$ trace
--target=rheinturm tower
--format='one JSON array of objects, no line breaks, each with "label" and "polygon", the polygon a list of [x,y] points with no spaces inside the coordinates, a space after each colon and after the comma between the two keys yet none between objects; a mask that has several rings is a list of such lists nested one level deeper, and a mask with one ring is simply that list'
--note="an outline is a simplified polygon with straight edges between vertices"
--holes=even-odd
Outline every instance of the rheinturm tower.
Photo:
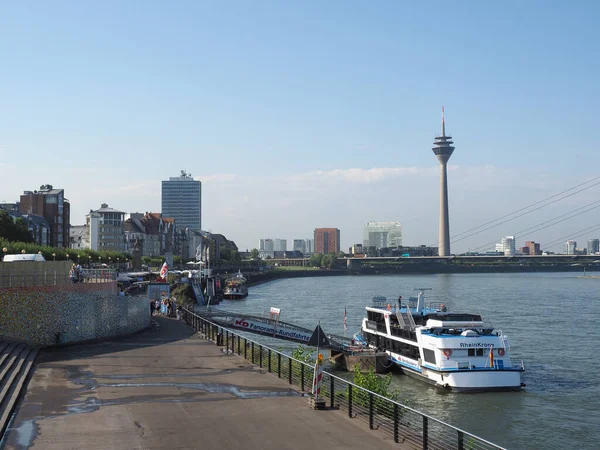
[{"label": "rheinturm tower", "polygon": [[450,240],[449,225],[448,202],[447,163],[455,149],[451,136],[446,136],[445,129],[444,108],[442,106],[441,136],[435,137],[433,151],[440,163],[440,204],[439,239],[439,256],[450,256]]}]

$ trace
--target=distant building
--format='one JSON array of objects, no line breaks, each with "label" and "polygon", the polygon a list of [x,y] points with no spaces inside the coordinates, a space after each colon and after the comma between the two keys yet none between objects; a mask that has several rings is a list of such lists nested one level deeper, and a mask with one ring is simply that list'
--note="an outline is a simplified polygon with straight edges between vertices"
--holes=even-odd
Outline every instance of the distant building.
[{"label": "distant building", "polygon": [[20,213],[26,215],[34,215],[43,217],[50,226],[50,232],[48,244],[49,246],[69,248],[70,208],[69,201],[64,197],[64,189],[54,189],[52,185],[42,185],[38,191],[24,191],[24,194],[20,196],[19,209]]},{"label": "distant building", "polygon": [[505,254],[503,255],[508,256],[514,256],[516,253],[515,236],[506,236],[501,239],[501,242],[497,244],[495,249],[497,253]]},{"label": "distant building", "polygon": [[525,247],[529,249],[527,253],[523,252],[523,254],[534,255],[541,255],[542,253],[540,248],[540,244],[533,241],[526,241],[525,243]]},{"label": "distant building", "polygon": [[402,228],[400,222],[369,222],[364,226],[363,247],[389,248],[402,246]]},{"label": "distant building", "polygon": [[568,240],[570,241],[566,241],[563,245],[563,254],[570,255],[574,255],[576,254],[577,242],[573,240]]},{"label": "distant building", "polygon": [[85,249],[90,249],[89,236],[89,231],[85,225],[74,225],[70,227],[70,242],[69,247],[76,250]]},{"label": "distant building", "polygon": [[340,252],[340,230],[336,228],[318,228],[314,230],[314,253],[319,253],[323,254],[332,253],[336,253],[336,254]]},{"label": "distant building", "polygon": [[263,241],[263,248],[262,248],[258,250],[263,250],[267,252],[274,252],[275,250],[275,243],[273,239],[263,239],[260,241]]},{"label": "distant building", "polygon": [[309,255],[313,253],[313,239],[294,239],[293,244],[293,250],[296,251],[301,252],[304,256]]},{"label": "distant building", "polygon": [[524,255],[530,255],[530,248],[526,246],[519,248],[519,251]]},{"label": "distant building", "polygon": [[167,181],[162,181],[162,217],[169,218],[173,218],[178,229],[182,230],[186,228],[197,231],[201,230],[201,182],[193,179],[191,175],[182,170],[180,177],[172,177]]},{"label": "distant building", "polygon": [[274,250],[277,252],[283,252],[287,251],[287,240],[285,239],[275,239],[274,246]]},{"label": "distant building", "polygon": [[110,208],[105,202],[100,209],[94,211],[90,209],[90,213],[86,215],[86,226],[89,233],[89,248],[92,250],[107,250],[121,252],[125,251],[124,226],[124,218],[125,212]]},{"label": "distant building", "polygon": [[363,245],[361,244],[356,244],[349,248],[350,252],[350,254],[354,255],[357,254],[363,254]]},{"label": "distant building", "polygon": [[588,240],[587,249],[587,253],[590,254],[595,254],[599,252],[600,252],[600,240],[598,239],[590,239]]}]

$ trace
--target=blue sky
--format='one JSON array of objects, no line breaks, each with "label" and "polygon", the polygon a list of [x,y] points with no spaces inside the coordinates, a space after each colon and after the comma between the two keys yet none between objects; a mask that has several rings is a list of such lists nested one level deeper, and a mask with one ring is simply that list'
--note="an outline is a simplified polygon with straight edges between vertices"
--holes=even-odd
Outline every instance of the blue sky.
[{"label": "blue sky", "polygon": [[[253,248],[260,237],[293,238],[310,237],[315,226],[340,227],[343,247],[362,241],[362,224],[375,220],[397,220],[403,224],[405,245],[436,244],[438,216],[437,163],[430,147],[439,128],[440,106],[446,106],[447,128],[457,144],[449,172],[451,236],[596,176],[600,162],[596,141],[600,42],[595,32],[599,6],[594,2],[341,2],[192,1],[14,2],[0,4],[0,172],[0,201],[15,201],[21,193],[47,183],[64,188],[72,204],[72,224],[82,223],[87,212],[103,203],[130,212],[160,210],[160,181],[186,169],[203,182],[203,226],[235,240],[241,248]],[[452,251],[465,251],[563,213],[597,199],[598,187],[532,215],[461,242]],[[544,243],[600,222],[597,212],[593,212],[527,237]]]}]

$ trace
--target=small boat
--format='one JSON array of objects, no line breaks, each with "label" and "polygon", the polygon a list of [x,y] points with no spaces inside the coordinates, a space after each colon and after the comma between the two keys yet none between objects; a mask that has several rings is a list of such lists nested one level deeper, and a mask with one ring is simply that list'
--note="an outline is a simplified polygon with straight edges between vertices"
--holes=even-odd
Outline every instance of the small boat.
[{"label": "small boat", "polygon": [[514,365],[510,358],[510,347],[508,338],[503,332],[485,324],[479,314],[450,312],[446,304],[435,302],[425,305],[423,289],[419,289],[418,296],[409,298],[408,303],[403,303],[400,296],[396,305],[381,296],[374,297],[372,306],[366,306],[367,317],[363,319],[360,335],[356,337],[373,348],[385,351],[389,356],[390,361],[408,375],[443,389],[458,392],[474,392],[519,390],[525,385],[521,383],[521,374],[525,371],[523,362]]},{"label": "small boat", "polygon": [[248,290],[246,284],[247,280],[242,275],[241,271],[239,271],[235,276],[227,278],[224,283],[223,298],[228,299],[240,299],[245,298],[248,294]]}]

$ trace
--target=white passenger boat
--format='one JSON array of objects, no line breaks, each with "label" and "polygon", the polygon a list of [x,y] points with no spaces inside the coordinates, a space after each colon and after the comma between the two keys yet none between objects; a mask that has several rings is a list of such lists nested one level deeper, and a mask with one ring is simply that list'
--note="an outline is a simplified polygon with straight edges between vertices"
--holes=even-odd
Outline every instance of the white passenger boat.
[{"label": "white passenger boat", "polygon": [[409,302],[403,303],[401,299],[390,302],[384,297],[373,297],[373,306],[366,306],[367,317],[363,319],[361,330],[362,334],[355,337],[362,339],[370,346],[387,352],[391,361],[401,368],[404,373],[441,388],[459,392],[518,390],[522,388],[521,375],[524,370],[523,362],[514,365],[510,358],[510,348],[507,336],[484,323],[478,314],[450,312],[445,304],[434,302],[425,305],[423,289],[419,289],[418,297],[410,297]]},{"label": "white passenger boat", "polygon": [[247,279],[242,275],[241,271],[237,271],[239,272],[234,276],[226,279],[225,281],[223,293],[223,298],[228,299],[240,299],[245,298],[248,294],[248,290],[246,285]]}]

